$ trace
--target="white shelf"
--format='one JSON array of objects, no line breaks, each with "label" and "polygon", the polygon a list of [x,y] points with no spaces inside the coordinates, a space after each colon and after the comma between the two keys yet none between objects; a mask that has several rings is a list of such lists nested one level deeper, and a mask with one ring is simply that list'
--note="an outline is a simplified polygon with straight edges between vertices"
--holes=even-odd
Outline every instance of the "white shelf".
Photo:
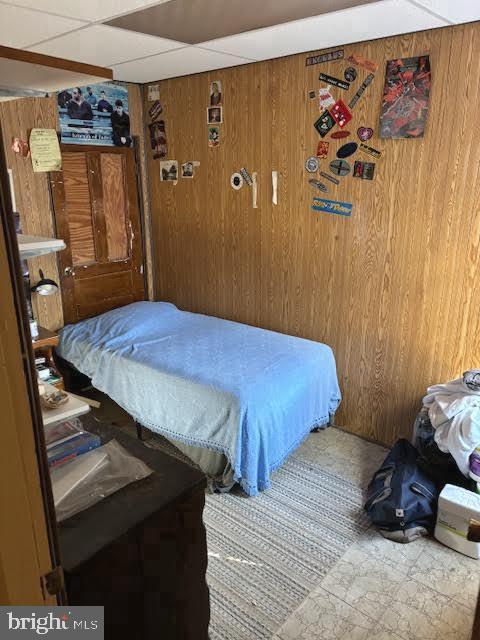
[{"label": "white shelf", "polygon": [[[67,402],[56,409],[45,409],[42,405],[42,415],[44,427],[46,426],[71,419],[85,414],[90,411],[90,406],[85,402],[76,397],[74,397],[67,392],[69,398]],[[57,391],[56,387],[44,382],[45,394],[48,394]]]},{"label": "white shelf", "polygon": [[17,234],[18,244],[21,258],[26,259],[62,250],[66,248],[66,246],[63,240],[54,238],[47,238],[24,234]]}]

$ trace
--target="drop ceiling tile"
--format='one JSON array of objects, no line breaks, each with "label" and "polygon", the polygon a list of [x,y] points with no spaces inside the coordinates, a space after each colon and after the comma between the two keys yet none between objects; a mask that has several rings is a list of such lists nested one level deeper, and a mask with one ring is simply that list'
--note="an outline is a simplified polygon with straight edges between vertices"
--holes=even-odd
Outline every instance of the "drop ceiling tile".
[{"label": "drop ceiling tile", "polygon": [[445,18],[454,23],[458,24],[471,21],[480,20],[480,0],[414,0],[417,5],[422,5],[427,9]]},{"label": "drop ceiling tile", "polygon": [[51,38],[83,26],[85,23],[80,21],[56,16],[48,16],[36,11],[6,4],[0,3],[0,43],[4,46],[8,46],[16,48],[24,48],[46,39]]},{"label": "drop ceiling tile", "polygon": [[76,18],[90,22],[102,21],[153,5],[168,1],[169,0],[84,0],[83,2],[78,0],[8,0],[9,3],[18,6],[30,8],[58,15]]},{"label": "drop ceiling tile", "polygon": [[383,0],[378,2],[288,23],[206,42],[200,45],[205,48],[240,56],[247,56],[256,60],[262,60],[279,57],[304,51],[318,50],[329,47],[443,26],[448,22],[438,18],[405,0]]},{"label": "drop ceiling tile", "polygon": [[148,56],[185,46],[184,44],[171,40],[146,35],[103,25],[92,25],[83,29],[42,43],[29,49],[39,53],[66,58],[73,57],[80,62],[110,67],[111,65],[142,57]]},{"label": "drop ceiling tile", "polygon": [[139,60],[113,66],[114,79],[142,83],[202,72],[210,70],[235,66],[251,62],[249,59],[211,51],[191,46]]}]

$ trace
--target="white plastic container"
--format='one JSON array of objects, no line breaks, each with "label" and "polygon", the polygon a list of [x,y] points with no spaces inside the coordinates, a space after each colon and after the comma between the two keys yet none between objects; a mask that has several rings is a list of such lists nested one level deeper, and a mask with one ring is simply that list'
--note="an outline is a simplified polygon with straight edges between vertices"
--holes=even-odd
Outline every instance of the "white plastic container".
[{"label": "white plastic container", "polygon": [[434,534],[435,538],[447,546],[474,559],[480,559],[480,495],[457,486],[447,484],[439,495],[437,520]]}]

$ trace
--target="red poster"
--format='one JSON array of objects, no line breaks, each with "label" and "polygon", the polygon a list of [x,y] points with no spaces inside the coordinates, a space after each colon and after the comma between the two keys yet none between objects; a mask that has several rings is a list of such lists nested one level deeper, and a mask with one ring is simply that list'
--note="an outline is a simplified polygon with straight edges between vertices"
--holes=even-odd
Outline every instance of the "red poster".
[{"label": "red poster", "polygon": [[387,61],[386,74],[380,119],[380,138],[415,138],[423,136],[427,117],[431,79],[429,56],[414,57]]}]

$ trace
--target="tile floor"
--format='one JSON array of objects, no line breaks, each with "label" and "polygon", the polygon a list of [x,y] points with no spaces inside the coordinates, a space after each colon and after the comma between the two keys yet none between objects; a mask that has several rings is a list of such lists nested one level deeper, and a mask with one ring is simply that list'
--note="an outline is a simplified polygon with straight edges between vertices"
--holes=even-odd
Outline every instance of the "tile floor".
[{"label": "tile floor", "polygon": [[[387,540],[371,528],[350,548],[277,632],[272,640],[470,640],[475,606],[480,585],[480,563],[443,546],[432,538],[424,538],[409,544],[399,544]],[[297,451],[296,455],[319,464],[330,472],[347,478],[365,490],[374,472],[388,453],[385,449],[334,427],[318,433],[311,434]],[[114,421],[117,425],[133,429],[130,417],[117,406],[103,397],[101,409],[97,413],[100,420]]]},{"label": "tile floor", "polygon": [[[431,538],[426,538],[404,545],[385,540],[372,527],[344,555],[278,631],[272,640],[469,640],[480,582],[480,563],[445,547]],[[382,447],[369,443],[332,427],[321,434],[311,434],[298,451],[301,457],[319,463],[333,473],[337,472],[364,488],[388,452]]]}]

